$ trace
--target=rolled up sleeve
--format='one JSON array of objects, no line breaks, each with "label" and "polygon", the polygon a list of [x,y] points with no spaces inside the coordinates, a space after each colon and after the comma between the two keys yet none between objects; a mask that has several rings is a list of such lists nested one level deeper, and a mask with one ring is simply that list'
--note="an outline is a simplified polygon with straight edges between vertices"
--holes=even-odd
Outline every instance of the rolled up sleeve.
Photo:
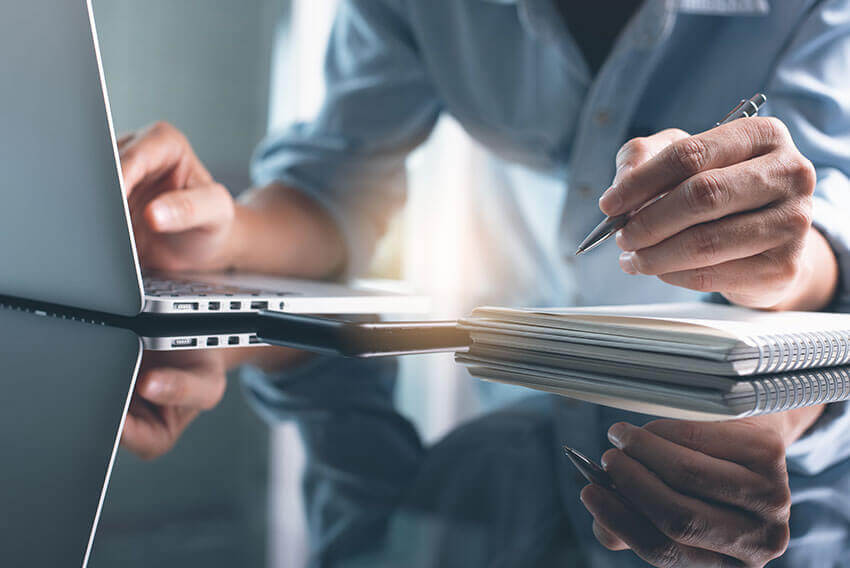
[{"label": "rolled up sleeve", "polygon": [[281,132],[271,134],[257,149],[252,169],[255,184],[264,185],[276,182],[296,188],[310,195],[327,210],[337,223],[347,245],[347,276],[361,275],[368,266],[377,241],[385,231],[389,220],[404,202],[406,195],[405,159],[409,152],[427,138],[433,128],[441,109],[417,49],[415,38],[408,24],[403,7],[392,0],[348,0],[341,2],[329,42],[325,65],[326,98],[317,117],[312,122],[296,124]]},{"label": "rolled up sleeve", "polygon": [[[833,0],[816,3],[776,63],[775,71],[766,89],[769,99],[767,113],[777,117],[787,125],[798,148],[815,166],[817,173],[813,219],[814,226],[827,238],[839,263],[840,280],[834,303],[828,309],[835,311],[850,311],[850,155],[850,34],[850,1]],[[850,456],[850,406],[847,402],[830,405],[815,425],[787,451],[789,470],[803,474],[816,474]]]}]

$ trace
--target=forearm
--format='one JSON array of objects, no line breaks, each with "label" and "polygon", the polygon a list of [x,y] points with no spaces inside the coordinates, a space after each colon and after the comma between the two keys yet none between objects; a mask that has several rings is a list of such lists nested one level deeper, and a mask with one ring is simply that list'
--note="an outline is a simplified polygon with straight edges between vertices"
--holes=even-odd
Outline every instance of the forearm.
[{"label": "forearm", "polygon": [[806,311],[816,311],[822,309],[831,303],[835,295],[839,278],[838,265],[835,255],[826,239],[818,230],[811,228],[801,257],[802,268],[786,299],[770,309],[780,311],[791,310]]},{"label": "forearm", "polygon": [[298,190],[278,185],[270,185],[247,193],[236,206],[233,228],[224,254],[227,258],[227,265],[235,270],[313,279],[327,278],[339,273],[345,262],[345,246],[341,235],[330,215],[315,201]]}]

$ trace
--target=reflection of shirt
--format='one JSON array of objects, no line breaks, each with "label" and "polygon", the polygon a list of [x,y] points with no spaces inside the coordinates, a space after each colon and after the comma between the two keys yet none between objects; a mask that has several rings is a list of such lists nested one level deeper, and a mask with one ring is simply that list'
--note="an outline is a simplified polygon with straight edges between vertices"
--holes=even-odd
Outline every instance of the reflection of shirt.
[{"label": "reflection of shirt", "polygon": [[[850,306],[850,181],[850,108],[845,104],[850,72],[846,53],[850,47],[850,1],[647,0],[628,24],[594,80],[558,14],[553,0],[350,0],[342,4],[330,45],[326,68],[327,98],[317,119],[271,136],[259,148],[253,172],[259,184],[280,180],[314,195],[338,220],[349,246],[349,269],[354,275],[365,268],[375,243],[405,196],[405,156],[429,134],[439,113],[450,112],[489,153],[476,176],[474,215],[467,219],[468,229],[486,242],[466,264],[472,279],[478,279],[468,304],[584,304],[671,301],[695,297],[693,293],[648,279],[623,275],[612,260],[616,246],[608,242],[594,254],[573,258],[574,245],[600,220],[596,201],[613,176],[613,157],[624,140],[674,126],[693,132],[713,124],[740,98],[762,90],[771,97],[765,112],[781,118],[789,127],[799,148],[818,168],[815,223],[829,238],[842,266],[841,307]],[[560,505],[590,556],[602,553],[590,533],[589,517],[577,499],[580,484],[557,448],[566,442],[596,457],[602,453],[606,427],[620,419],[645,422],[646,417],[551,398],[552,460]],[[832,406],[816,427],[789,450],[789,466],[799,474],[816,473],[850,455],[850,421],[843,404]],[[801,514],[793,522],[821,531],[814,537],[841,541],[843,533],[830,533]]]}]

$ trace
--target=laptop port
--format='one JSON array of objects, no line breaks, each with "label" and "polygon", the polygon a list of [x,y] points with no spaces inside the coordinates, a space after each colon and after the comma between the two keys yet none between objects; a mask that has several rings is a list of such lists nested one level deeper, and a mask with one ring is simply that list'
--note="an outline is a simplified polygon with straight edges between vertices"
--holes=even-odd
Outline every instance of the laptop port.
[{"label": "laptop port", "polygon": [[280,310],[284,310],[285,304],[285,302],[280,302],[279,307]]},{"label": "laptop port", "polygon": [[268,308],[268,301],[252,301],[250,305],[252,311],[253,310],[264,310]]},{"label": "laptop port", "polygon": [[233,310],[240,310],[241,308],[241,302],[237,301],[231,301],[230,304],[230,309]]},{"label": "laptop port", "polygon": [[209,347],[214,347],[219,345],[219,338],[215,337],[208,337],[206,341],[206,345]]},{"label": "laptop port", "polygon": [[216,301],[210,301],[208,304],[208,310],[211,311],[216,311],[220,310],[220,302]]},{"label": "laptop port", "polygon": [[237,336],[230,336],[228,339],[228,344],[231,345],[238,345],[240,342],[240,338]]},{"label": "laptop port", "polygon": [[176,311],[197,311],[199,307],[199,303],[195,302],[173,302],[173,309]]},{"label": "laptop port", "polygon": [[182,348],[197,347],[197,338],[175,338],[171,344],[172,348]]},{"label": "laptop port", "polygon": [[255,335],[251,335],[249,339],[249,344],[258,344],[260,343],[260,339]]}]

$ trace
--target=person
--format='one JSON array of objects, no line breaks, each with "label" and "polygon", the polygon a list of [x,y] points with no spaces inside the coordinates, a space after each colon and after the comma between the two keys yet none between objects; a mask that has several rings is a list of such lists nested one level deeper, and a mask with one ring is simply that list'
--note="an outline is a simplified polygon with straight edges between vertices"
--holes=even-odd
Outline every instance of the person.
[{"label": "person", "polygon": [[[475,258],[479,279],[498,282],[472,300],[526,305],[669,301],[711,291],[731,303],[760,309],[845,310],[850,303],[850,194],[848,146],[850,111],[844,103],[850,41],[850,3],[842,1],[667,1],[574,3],[554,0],[346,0],[340,5],[326,60],[327,96],[316,119],[270,136],[259,148],[252,172],[258,186],[237,202],[209,175],[182,134],[163,123],[121,138],[119,148],[140,256],[147,267],[170,270],[243,270],[312,278],[344,278],[364,272],[374,246],[405,197],[405,156],[426,139],[442,112],[453,115],[488,154],[477,176],[476,213],[466,221],[491,244]],[[825,529],[805,506],[792,514],[789,475],[815,481],[828,467],[843,464],[850,453],[847,404],[839,403],[728,423],[644,422],[647,417],[548,397],[534,423],[542,420],[551,436],[541,436],[548,474],[530,486],[559,498],[556,518],[538,549],[558,549],[558,539],[571,542],[582,561],[600,566],[645,561],[657,566],[732,565],[760,566],[783,554],[796,528],[789,557],[796,562],[837,562],[846,549],[846,532]],[[198,410],[213,407],[224,384],[223,369],[250,361],[246,385],[267,416],[278,419],[292,403],[327,410],[300,421],[305,439],[321,465],[323,432],[343,422],[353,434],[365,424],[344,410],[355,404],[368,418],[385,417],[390,400],[382,372],[369,366],[314,359],[286,350],[246,350],[237,355],[208,354],[192,362],[157,360],[143,371],[123,439],[126,446],[150,458],[168,450]],[[601,455],[606,431],[613,446],[602,458],[625,499],[593,485],[581,490],[583,507],[574,499],[581,485],[555,454],[562,443]],[[316,500],[319,559],[352,537],[324,485],[337,483],[329,466],[325,478],[308,484]],[[575,246],[601,216],[633,211],[662,193],[667,195],[639,210],[617,237],[620,270],[605,251],[571,259]],[[353,400],[302,390],[304,376],[325,374],[366,385],[382,402],[360,401],[351,388],[339,389]],[[737,99],[761,91],[768,93],[767,117],[744,119],[706,131]],[[418,449],[392,475],[423,473],[425,455]],[[403,494],[387,489],[384,511],[388,516]],[[377,464],[358,478],[383,480]],[[613,555],[605,551],[631,549],[633,556]],[[483,517],[480,530],[496,531]]]}]

